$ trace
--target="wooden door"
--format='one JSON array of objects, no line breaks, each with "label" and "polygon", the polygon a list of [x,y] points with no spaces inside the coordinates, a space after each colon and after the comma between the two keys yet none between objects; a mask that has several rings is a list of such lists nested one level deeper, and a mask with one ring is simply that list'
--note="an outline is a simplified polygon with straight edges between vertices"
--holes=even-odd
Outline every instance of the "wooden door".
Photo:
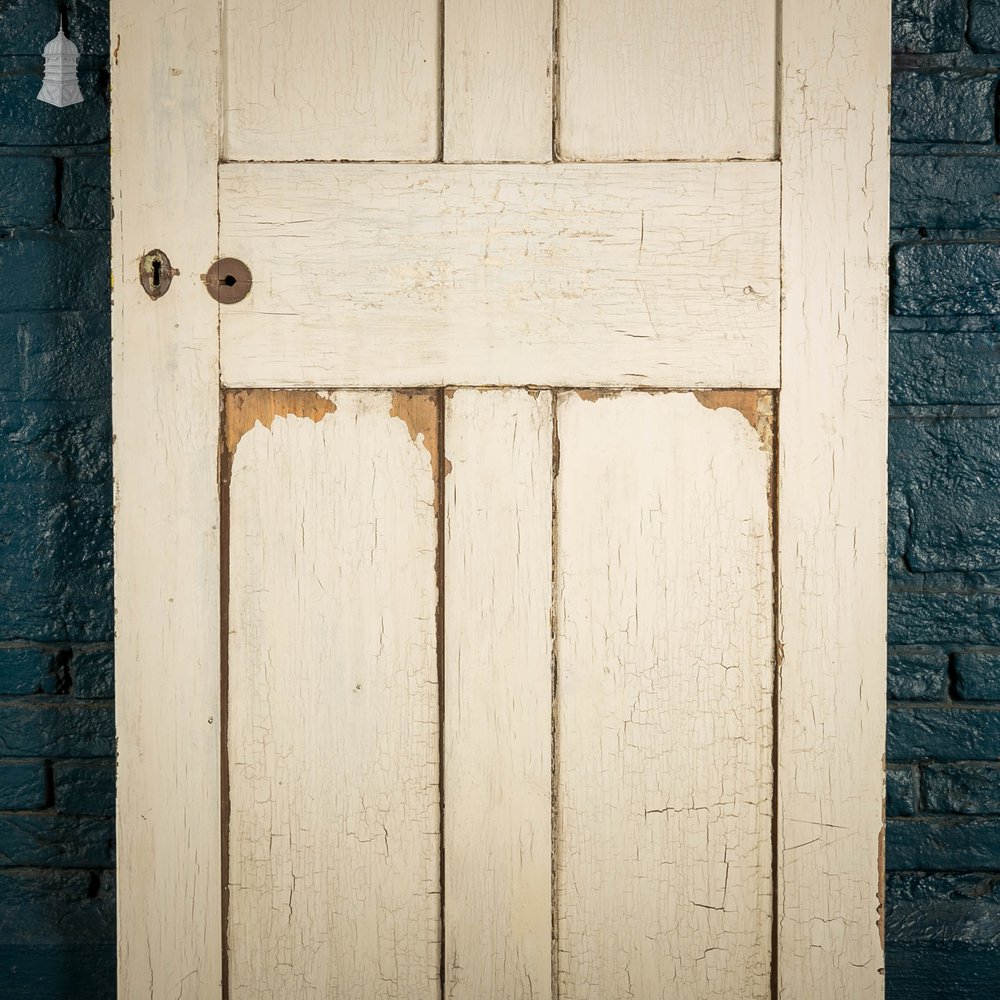
[{"label": "wooden door", "polygon": [[[881,995],[880,905],[884,699],[884,476],[888,5],[860,0],[716,0],[700,6],[603,0],[223,0],[118,2],[114,17],[115,377],[119,787],[119,995],[247,1000],[299,998],[855,998]],[[219,305],[205,281],[217,257],[243,260],[254,278],[246,298]],[[140,283],[140,259],[153,249],[172,280],[151,297]]]}]

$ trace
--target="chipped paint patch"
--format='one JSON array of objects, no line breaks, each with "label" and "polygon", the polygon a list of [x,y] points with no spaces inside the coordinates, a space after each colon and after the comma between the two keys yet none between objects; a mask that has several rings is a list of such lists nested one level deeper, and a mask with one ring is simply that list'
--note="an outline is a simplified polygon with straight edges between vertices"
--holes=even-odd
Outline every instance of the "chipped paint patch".
[{"label": "chipped paint patch", "polygon": [[580,399],[589,402],[596,402],[602,399],[613,398],[620,396],[623,390],[619,389],[578,389],[573,390]]},{"label": "chipped paint patch", "polygon": [[234,454],[241,438],[258,423],[269,429],[276,417],[296,416],[319,423],[326,415],[336,412],[336,406],[328,393],[306,390],[241,389],[225,392],[223,421],[226,450],[230,455]]},{"label": "chipped paint patch", "polygon": [[717,390],[693,390],[692,394],[702,406],[714,410],[724,408],[735,409],[743,416],[758,435],[765,450],[770,452],[773,441],[773,393],[769,390],[737,389],[739,390],[721,389]]},{"label": "chipped paint patch", "polygon": [[390,408],[390,416],[402,420],[406,425],[412,440],[424,446],[431,457],[432,467],[436,474],[439,449],[439,413],[437,393],[424,391],[394,391]]}]

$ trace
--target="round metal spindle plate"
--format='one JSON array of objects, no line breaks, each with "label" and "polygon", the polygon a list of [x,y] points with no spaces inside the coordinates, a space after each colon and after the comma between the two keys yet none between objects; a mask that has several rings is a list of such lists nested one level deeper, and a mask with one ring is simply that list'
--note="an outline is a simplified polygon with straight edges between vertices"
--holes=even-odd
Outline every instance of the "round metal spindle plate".
[{"label": "round metal spindle plate", "polygon": [[221,304],[230,304],[238,302],[247,296],[252,286],[252,276],[246,264],[234,258],[223,258],[213,263],[205,277],[206,287],[211,295]]}]

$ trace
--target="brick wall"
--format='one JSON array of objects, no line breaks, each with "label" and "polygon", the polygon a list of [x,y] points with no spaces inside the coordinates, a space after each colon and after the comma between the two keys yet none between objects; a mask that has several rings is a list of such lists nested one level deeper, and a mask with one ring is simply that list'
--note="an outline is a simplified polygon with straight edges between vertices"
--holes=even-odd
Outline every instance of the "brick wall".
[{"label": "brick wall", "polygon": [[[1000,147],[997,143],[997,84],[1000,77],[1000,0],[896,0],[894,14],[892,391],[890,577],[887,982],[890,1000],[991,996],[1000,975]],[[0,8],[0,445],[0,942],[0,996],[97,1000],[114,995],[112,693],[110,568],[109,365],[107,244],[107,0],[69,0],[70,33],[81,47],[85,105],[62,111],[37,103],[41,47],[54,33],[59,5],[55,0],[6,0]]]},{"label": "brick wall", "polygon": [[86,103],[63,111],[38,102],[42,47],[56,32],[60,4],[50,0],[5,0],[0,6],[0,475],[0,943],[0,997],[99,999],[114,996],[113,769],[110,420],[108,226],[107,0],[72,0],[67,4],[70,33],[84,53],[80,73]]},{"label": "brick wall", "polygon": [[1000,151],[997,134],[1000,63],[1000,0],[896,0],[894,14],[891,377],[890,463],[890,619],[887,834],[887,975],[889,1000],[978,997],[995,994],[1000,974]]}]

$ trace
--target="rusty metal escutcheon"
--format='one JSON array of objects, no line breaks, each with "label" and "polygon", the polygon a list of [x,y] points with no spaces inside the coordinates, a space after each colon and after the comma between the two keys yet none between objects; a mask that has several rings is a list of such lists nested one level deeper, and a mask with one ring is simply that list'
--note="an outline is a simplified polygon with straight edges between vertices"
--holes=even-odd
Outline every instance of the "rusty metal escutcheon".
[{"label": "rusty metal escutcheon", "polygon": [[221,258],[214,263],[203,277],[209,293],[221,304],[231,304],[241,301],[249,294],[252,284],[252,275],[246,263],[234,258]]},{"label": "rusty metal escutcheon", "polygon": [[161,249],[155,249],[144,254],[139,263],[139,278],[141,286],[151,299],[155,300],[162,296],[168,291],[173,277],[179,274],[178,270],[172,267],[168,257]]}]

